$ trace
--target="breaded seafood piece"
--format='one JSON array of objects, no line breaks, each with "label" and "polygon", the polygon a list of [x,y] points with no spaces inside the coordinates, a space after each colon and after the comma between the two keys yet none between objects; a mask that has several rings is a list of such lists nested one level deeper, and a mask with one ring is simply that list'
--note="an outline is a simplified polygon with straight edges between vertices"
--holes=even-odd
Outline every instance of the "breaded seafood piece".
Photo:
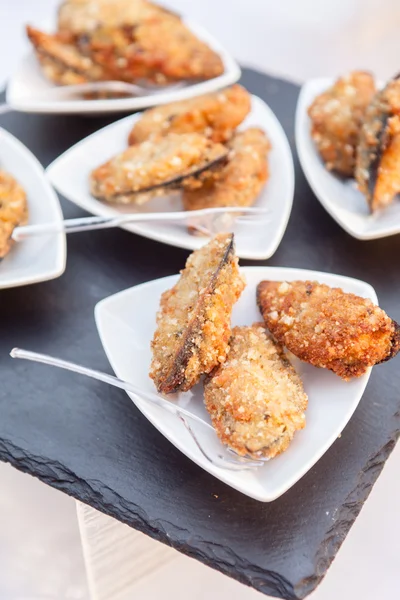
[{"label": "breaded seafood piece", "polygon": [[4,258],[10,250],[13,243],[11,237],[13,231],[15,227],[26,224],[28,217],[28,208],[26,194],[24,190],[14,177],[0,169],[0,260]]},{"label": "breaded seafood piece", "polygon": [[57,35],[50,35],[40,31],[28,25],[26,29],[29,40],[33,45],[38,59],[46,77],[55,83],[61,85],[71,85],[100,80],[108,79],[108,73],[99,65],[94,63],[91,58],[81,53],[70,40],[66,40],[63,36]]},{"label": "breaded seafood piece", "polygon": [[105,163],[93,171],[90,178],[91,193],[97,198],[113,203],[134,203],[139,204],[149,199],[152,195],[185,186],[194,187],[201,184],[202,178],[211,176],[213,170],[223,164],[227,157],[228,151],[223,145],[214,143],[200,134],[193,134],[173,134],[160,138],[156,138],[128,148],[123,152]]},{"label": "breaded seafood piece", "polygon": [[201,133],[216,142],[225,142],[229,140],[237,126],[245,119],[251,108],[251,98],[249,93],[241,86],[237,84],[224,90],[183,101],[162,105],[144,112],[142,117],[134,124],[129,136],[129,144],[139,143],[155,135],[166,135],[170,133],[189,133],[194,132]]},{"label": "breaded seafood piece", "polygon": [[385,208],[393,202],[394,198],[400,191],[400,80],[396,78],[391,81],[383,90],[377,93],[367,110],[360,136],[357,155],[356,178],[360,190],[365,196],[371,211]]},{"label": "breaded seafood piece", "polygon": [[160,14],[168,11],[145,0],[65,0],[61,5],[58,12],[58,27],[59,31],[77,35],[90,32],[101,26],[105,25],[109,27],[119,27],[123,25],[134,25],[139,21],[155,14]]},{"label": "breaded seafood piece", "polygon": [[311,121],[311,136],[325,164],[326,168],[343,176],[352,177],[354,173],[356,158],[356,149],[365,112],[375,93],[375,85],[373,77],[369,72],[355,71],[346,76],[338,79],[333,86],[316,98],[308,110]]},{"label": "breaded seafood piece", "polygon": [[257,301],[266,324],[276,340],[300,359],[317,367],[327,368],[346,380],[363,375],[369,367],[394,357],[400,349],[400,330],[398,324],[387,316],[385,312],[369,300],[327,285],[309,281],[280,282],[272,281],[262,281],[257,288]]},{"label": "breaded seafood piece", "polygon": [[256,323],[249,327],[234,327],[230,343],[230,348],[227,358],[207,379],[204,387],[205,405],[210,414],[213,426],[222,442],[241,455],[249,455],[255,457],[273,458],[287,449],[296,432],[305,426],[305,412],[308,402],[301,379],[284,355],[282,348],[274,342],[262,323]]},{"label": "breaded seafood piece", "polygon": [[224,67],[221,58],[204,42],[197,38],[177,16],[167,13],[162,13],[139,20],[134,26],[126,25],[116,28],[102,26],[77,38],[77,42],[82,51],[92,57],[94,61],[114,74],[114,78],[129,81],[145,80],[158,84],[165,84],[172,81],[189,80],[204,80],[216,77],[223,73]]},{"label": "breaded seafood piece", "polygon": [[217,178],[213,180],[205,180],[202,186],[196,189],[185,189],[183,195],[183,202],[186,210],[196,210],[205,208],[239,206],[247,207],[252,205],[257,199],[268,178],[268,165],[267,154],[271,147],[268,139],[263,131],[257,128],[250,128],[244,131],[236,133],[228,146],[230,152],[227,164],[219,173]]},{"label": "breaded seafood piece", "polygon": [[239,272],[238,260],[235,254],[233,234],[219,234],[207,244],[190,255],[178,281],[173,288],[163,293],[160,303],[160,310],[157,315],[157,328],[152,343],[153,360],[151,365],[150,376],[154,381],[158,391],[164,393],[188,390],[199,381],[200,375],[209,373],[216,366],[224,361],[228,350],[228,344],[231,333],[230,322],[232,309],[244,287],[244,282]]}]

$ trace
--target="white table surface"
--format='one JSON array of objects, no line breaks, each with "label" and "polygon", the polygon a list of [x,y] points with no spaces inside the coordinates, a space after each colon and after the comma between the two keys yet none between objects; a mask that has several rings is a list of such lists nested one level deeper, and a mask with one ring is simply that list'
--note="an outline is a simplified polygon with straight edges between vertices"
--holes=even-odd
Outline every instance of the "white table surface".
[{"label": "white table surface", "polygon": [[[170,0],[170,6],[188,14],[204,25],[226,45],[242,63],[301,82],[309,77],[339,74],[353,68],[371,69],[382,79],[400,70],[400,37],[397,32],[400,19],[400,3],[393,0],[264,0]],[[0,464],[0,600],[89,600],[73,500],[6,465]],[[393,453],[362,511],[322,584],[312,596],[313,600],[393,600],[398,597],[400,586],[399,558],[400,554],[400,446]],[[189,589],[191,599],[198,600],[206,597],[239,600],[262,599],[261,595],[186,557],[181,556],[158,572],[158,578],[148,578],[140,584],[135,596],[141,600],[158,600],[162,598],[187,599]],[[0,88],[27,48],[23,32],[23,23],[40,24],[58,4],[57,0],[0,0]]]}]

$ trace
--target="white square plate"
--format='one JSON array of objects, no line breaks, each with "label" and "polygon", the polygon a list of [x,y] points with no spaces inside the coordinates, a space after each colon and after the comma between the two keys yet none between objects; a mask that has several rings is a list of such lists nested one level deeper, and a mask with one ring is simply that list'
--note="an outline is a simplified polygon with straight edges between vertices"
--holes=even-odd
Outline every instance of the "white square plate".
[{"label": "white square plate", "polygon": [[8,104],[13,110],[26,112],[70,114],[74,113],[87,114],[133,111],[161,104],[190,98],[217,90],[234,83],[240,78],[241,71],[237,63],[225,48],[213,37],[213,36],[187,18],[182,19],[189,29],[221,56],[225,71],[219,76],[209,80],[186,85],[181,88],[161,91],[156,94],[150,94],[146,96],[114,99],[82,100],[58,100],[46,98],[46,92],[56,86],[43,75],[39,64],[33,52],[24,58],[20,65],[13,75],[7,87],[6,98]]},{"label": "white square plate", "polygon": [[[252,95],[252,110],[239,129],[251,126],[258,126],[265,130],[272,144],[269,159],[270,176],[255,206],[269,208],[268,220],[261,220],[249,226],[234,225],[237,253],[240,257],[259,260],[270,258],[276,250],[285,231],[292,207],[294,188],[294,170],[290,147],[281,125],[269,107],[258,97]],[[103,203],[91,196],[89,188],[89,175],[92,170],[127,147],[128,133],[140,115],[133,115],[118,121],[92,134],[68,150],[53,162],[47,169],[47,175],[50,181],[61,194],[85,210],[99,216],[113,216],[123,211],[136,210],[131,208],[116,208]],[[184,224],[164,223],[152,223],[127,224],[124,229],[167,244],[191,250],[198,248],[204,243],[204,238],[191,235]],[[182,202],[178,193],[167,197],[153,199],[138,210],[145,212],[178,211],[183,210]]]},{"label": "white square plate", "polygon": [[[266,502],[276,499],[298,481],[318,460],[338,437],[350,419],[360,400],[367,384],[371,372],[347,383],[331,372],[295,360],[295,367],[301,375],[309,401],[306,417],[307,421],[306,428],[298,433],[287,451],[255,471],[232,472],[212,465],[202,455],[179,419],[161,408],[132,398],[139,409],[159,431],[187,456],[204,469],[234,488],[255,499]],[[130,381],[144,390],[155,392],[154,385],[148,374],[151,360],[150,344],[156,325],[156,314],[161,294],[175,283],[179,276],[172,276],[140,285],[114,295],[98,303],[95,309],[95,317],[102,343],[111,365],[118,377]],[[256,286],[262,280],[316,280],[368,298],[377,303],[375,291],[370,285],[361,281],[336,275],[298,269],[267,267],[242,267],[241,271],[246,279],[247,285],[233,312],[232,325],[249,325],[261,319],[256,303]],[[210,422],[204,406],[202,384],[197,384],[191,392],[174,395],[178,403]],[[210,444],[215,443],[211,432]]]},{"label": "white square plate", "polygon": [[346,180],[336,176],[326,169],[315,147],[310,134],[310,120],[307,113],[308,108],[316,97],[334,83],[334,79],[316,79],[308,82],[303,86],[298,100],[296,115],[296,144],[301,165],[305,175],[314,193],[326,210],[344,230],[354,237],[363,240],[376,239],[400,233],[400,200],[395,200],[392,205],[385,210],[375,214],[370,214],[365,198],[357,188],[354,179]]},{"label": "white square plate", "polygon": [[[0,127],[0,168],[12,174],[25,190],[27,194],[29,213],[29,224],[49,223],[62,221],[63,217],[58,198],[46,179],[41,165],[31,152],[18,140]],[[64,234],[60,233],[55,235],[35,237],[14,244],[9,253],[0,263],[0,289],[25,285],[53,279],[61,275],[65,271],[66,257],[66,243]]]}]

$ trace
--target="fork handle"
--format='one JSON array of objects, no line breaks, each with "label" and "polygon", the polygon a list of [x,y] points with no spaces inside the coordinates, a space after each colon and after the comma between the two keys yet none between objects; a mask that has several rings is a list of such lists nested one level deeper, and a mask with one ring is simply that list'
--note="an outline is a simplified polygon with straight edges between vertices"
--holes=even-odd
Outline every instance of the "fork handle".
[{"label": "fork handle", "polygon": [[29,225],[17,227],[13,230],[12,237],[14,241],[20,241],[35,236],[58,233],[62,232],[67,233],[71,233],[117,227],[127,223],[156,221],[189,222],[194,218],[202,216],[223,214],[224,213],[242,213],[252,215],[264,215],[268,213],[266,209],[253,207],[249,208],[237,207],[219,207],[190,211],[163,212],[147,213],[136,213],[126,214],[108,217],[100,216],[95,216],[71,219],[53,223]]},{"label": "fork handle", "polygon": [[200,423],[207,428],[214,430],[211,426],[196,415],[179,406],[175,405],[171,402],[158,395],[142,390],[129,382],[120,379],[112,375],[85,367],[84,366],[47,355],[18,348],[11,349],[10,356],[13,358],[23,359],[48,365],[77,373],[108,384],[131,393],[136,396],[138,400],[148,402],[157,405],[171,413],[178,416],[182,415]]},{"label": "fork handle", "polygon": [[179,418],[183,423],[202,455],[212,464],[228,470],[246,470],[261,466],[263,462],[251,460],[244,461],[240,456],[234,461],[220,455],[216,456],[220,461],[213,459],[201,444],[196,434],[187,419],[200,423],[204,428],[210,430],[215,436],[216,433],[212,426],[196,415],[180,406],[175,405],[161,396],[142,390],[134,385],[111,375],[70,362],[47,355],[29,351],[23,349],[15,348],[10,351],[11,358],[18,358],[40,363],[78,373],[106,383],[131,393],[140,401],[145,401],[158,406],[166,410]]},{"label": "fork handle", "polygon": [[29,225],[16,227],[12,234],[13,241],[21,241],[28,238],[33,237],[50,234],[54,234],[62,232],[69,233],[107,228],[117,226],[126,221],[125,217],[100,217],[96,216],[79,218],[50,223]]},{"label": "fork handle", "polygon": [[63,232],[67,234],[72,233],[117,227],[126,223],[137,222],[161,220],[175,220],[177,217],[173,214],[163,213],[162,215],[155,213],[139,213],[135,214],[109,217],[96,216],[79,218],[44,224],[39,224],[16,227],[12,234],[13,241],[20,241],[32,237]]}]

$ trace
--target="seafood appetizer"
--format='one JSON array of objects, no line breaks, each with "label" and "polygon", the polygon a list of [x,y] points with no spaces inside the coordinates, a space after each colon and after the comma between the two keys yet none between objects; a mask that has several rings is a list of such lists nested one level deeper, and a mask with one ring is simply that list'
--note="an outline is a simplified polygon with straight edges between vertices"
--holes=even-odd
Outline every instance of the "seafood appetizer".
[{"label": "seafood appetizer", "polygon": [[159,392],[166,393],[188,390],[199,381],[201,375],[206,374],[226,359],[231,332],[230,323],[232,308],[239,297],[245,285],[238,268],[238,260],[235,254],[233,234],[220,234],[204,246],[190,255],[177,283],[162,295],[160,303],[160,310],[157,315],[157,328],[152,343],[153,357],[150,374]]},{"label": "seafood appetizer", "polygon": [[[46,76],[58,84],[79,83],[104,79],[131,82],[146,81],[156,85],[185,80],[206,80],[221,75],[225,69],[220,56],[191,32],[178,15],[145,0],[67,0],[59,9],[58,30],[52,37],[28,26],[27,31]],[[78,79],[74,79],[72,73],[77,73]]]},{"label": "seafood appetizer", "polygon": [[204,387],[205,405],[210,414],[213,426],[222,442],[240,454],[258,457],[272,458],[286,450],[297,431],[305,427],[305,412],[308,402],[301,379],[284,355],[281,346],[274,341],[263,324],[256,323],[251,326],[235,327],[232,332],[229,351],[226,361],[222,363],[207,377]]},{"label": "seafood appetizer", "polygon": [[129,144],[139,143],[148,139],[153,136],[162,136],[172,133],[190,133],[194,132],[201,133],[216,142],[227,142],[232,136],[234,131],[251,111],[251,98],[249,93],[241,86],[237,84],[224,90],[187,100],[164,105],[145,111],[142,116],[135,124],[129,136]]},{"label": "seafood appetizer", "polygon": [[358,146],[356,172],[356,178],[359,188],[363,192],[372,211],[384,208],[391,204],[394,198],[400,191],[400,79],[395,78],[385,88],[375,95],[366,112]]},{"label": "seafood appetizer", "polygon": [[233,138],[228,144],[230,152],[227,164],[220,170],[218,177],[205,179],[202,185],[195,189],[184,189],[183,194],[183,202],[186,210],[192,210],[217,207],[241,206],[245,207],[253,204],[259,195],[268,178],[268,168],[267,155],[270,148],[270,144],[264,132],[257,128],[250,128],[243,131],[236,132]]},{"label": "seafood appetizer", "polygon": [[123,152],[94,170],[90,177],[91,193],[97,198],[112,203],[128,203],[141,204],[156,194],[162,194],[169,190],[184,187],[196,187],[200,185],[203,178],[209,178],[213,176],[214,170],[220,167],[227,159],[228,151],[225,146],[213,142],[201,134],[195,133],[177,134],[171,133],[165,137],[155,138],[129,147]]},{"label": "seafood appetizer", "polygon": [[6,256],[10,250],[13,242],[11,236],[15,227],[26,224],[28,217],[28,208],[26,194],[24,190],[12,176],[4,171],[0,169],[0,261]]},{"label": "seafood appetizer", "polygon": [[276,340],[300,359],[317,367],[327,368],[346,380],[363,375],[369,367],[388,360],[396,355],[400,349],[400,327],[380,308],[367,299],[313,281],[299,281],[289,282],[263,281],[257,287],[257,301],[266,325]]},{"label": "seafood appetizer", "polygon": [[133,25],[141,20],[155,15],[169,12],[169,11],[146,0],[65,0],[60,6],[58,10],[58,31],[74,36],[90,33],[105,24],[109,27],[120,27],[124,25]]},{"label": "seafood appetizer", "polygon": [[355,71],[344,77],[339,78],[332,87],[317,97],[309,108],[308,113],[311,120],[311,136],[327,169],[346,177],[353,177],[356,163],[356,150],[359,140],[361,129],[367,108],[371,102],[376,90],[373,76],[369,73],[360,71]]},{"label": "seafood appetizer", "polygon": [[73,43],[59,34],[52,35],[44,33],[29,26],[27,28],[27,34],[35,49],[37,57],[47,78],[56,84],[61,85],[72,85],[84,83],[88,81],[94,81],[107,80],[113,77],[100,65],[95,63],[89,56],[85,56]]},{"label": "seafood appetizer", "polygon": [[141,81],[164,85],[173,82],[185,80],[207,80],[222,75],[224,68],[221,58],[204,43],[195,36],[178,17],[167,14],[143,20],[132,26],[126,26],[116,29],[105,27],[100,28],[89,35],[85,35],[77,41],[78,46],[98,63],[114,74],[114,79],[130,82]]}]

